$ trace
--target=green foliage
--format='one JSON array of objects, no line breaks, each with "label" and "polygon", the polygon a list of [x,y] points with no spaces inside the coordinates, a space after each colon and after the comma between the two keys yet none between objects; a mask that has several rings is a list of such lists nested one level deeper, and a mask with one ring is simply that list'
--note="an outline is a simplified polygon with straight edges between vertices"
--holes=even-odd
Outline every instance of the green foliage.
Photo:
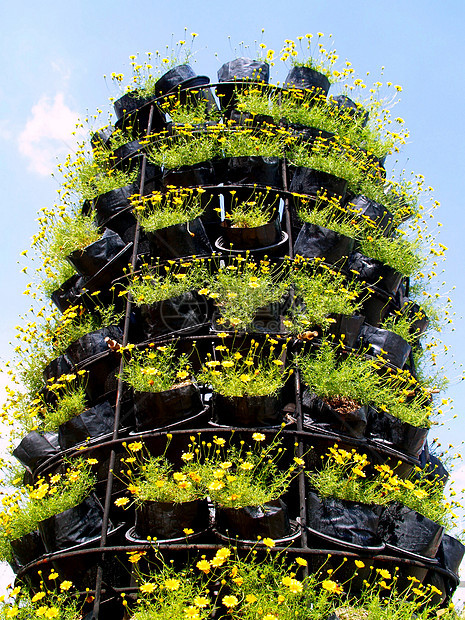
[{"label": "green foliage", "polygon": [[202,214],[207,205],[202,202],[202,194],[206,191],[200,188],[194,190],[187,188],[174,188],[165,193],[159,192],[154,192],[148,196],[134,196],[131,201],[141,225],[147,232],[151,232],[177,224],[189,222]]},{"label": "green foliage", "polygon": [[134,345],[129,345],[121,350],[130,352],[131,356],[123,370],[121,378],[138,392],[151,392],[155,393],[165,391],[191,380],[191,366],[186,354],[178,355],[174,343],[164,346],[155,346],[152,342],[146,349],[140,350],[134,349]]},{"label": "green foliage", "polygon": [[262,346],[257,342],[253,340],[248,351],[243,353],[233,347],[229,348],[224,344],[218,345],[214,348],[218,355],[218,359],[212,359],[211,354],[207,354],[207,360],[204,364],[198,378],[200,382],[211,385],[214,391],[227,397],[250,396],[275,396],[284,385],[291,371],[283,369],[286,350],[286,343],[282,344],[279,350],[274,349],[279,342],[269,337]]}]

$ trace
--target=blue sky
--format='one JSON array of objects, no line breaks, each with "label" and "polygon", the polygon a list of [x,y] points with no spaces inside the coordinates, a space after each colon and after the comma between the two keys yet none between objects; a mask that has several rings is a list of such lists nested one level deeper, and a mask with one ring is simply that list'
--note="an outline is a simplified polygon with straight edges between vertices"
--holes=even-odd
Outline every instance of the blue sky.
[{"label": "blue sky", "polygon": [[[463,115],[465,82],[463,74],[464,42],[463,36],[464,4],[457,0],[391,0],[387,3],[359,0],[310,0],[287,3],[237,0],[230,2],[205,0],[197,2],[182,0],[166,4],[140,0],[129,2],[101,0],[44,1],[40,3],[4,2],[0,9],[2,78],[0,85],[0,179],[2,184],[0,242],[1,259],[0,290],[4,300],[0,330],[0,357],[5,360],[10,355],[8,344],[19,314],[28,308],[28,300],[22,293],[28,281],[17,262],[36,229],[36,211],[54,203],[58,182],[50,176],[57,156],[62,157],[74,146],[70,134],[76,120],[106,104],[108,97],[119,94],[102,77],[114,71],[129,74],[129,54],[154,51],[182,37],[185,29],[198,33],[194,70],[215,80],[219,65],[235,57],[234,48],[242,41],[251,44],[262,36],[269,47],[279,51],[284,39],[317,32],[331,33],[341,59],[348,58],[361,78],[368,72],[374,82],[384,65],[384,80],[403,85],[403,93],[394,114],[404,118],[410,130],[410,142],[400,154],[401,167],[423,173],[442,205],[436,217],[443,225],[440,241],[449,248],[444,279],[448,288],[456,287],[452,295],[456,314],[455,331],[444,336],[459,365],[465,362],[465,327],[461,318],[465,313],[464,243],[465,219],[461,184],[465,157],[465,133]],[[465,383],[456,380],[462,370],[456,367],[448,394],[454,398],[458,419],[438,430],[443,444],[453,443],[457,449],[465,437],[465,426],[460,422]],[[456,474],[465,487],[465,468]],[[286,77],[275,73],[274,80]]]}]

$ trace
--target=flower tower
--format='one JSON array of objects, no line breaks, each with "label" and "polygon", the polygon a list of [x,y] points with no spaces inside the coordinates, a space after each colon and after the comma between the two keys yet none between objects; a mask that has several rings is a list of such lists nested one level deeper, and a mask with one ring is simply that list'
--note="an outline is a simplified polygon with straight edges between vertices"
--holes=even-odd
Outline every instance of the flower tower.
[{"label": "flower tower", "polygon": [[[178,63],[156,79],[150,72],[152,58],[142,67],[133,58],[134,82],[114,104],[116,120],[90,136],[90,144],[65,162],[59,205],[44,210],[33,246],[40,258],[40,289],[52,301],[19,331],[17,389],[11,389],[4,412],[14,422],[13,453],[22,468],[14,470],[16,490],[4,498],[1,538],[3,554],[17,573],[14,595],[3,607],[4,617],[177,619],[233,618],[275,620],[304,617],[318,620],[375,617],[426,617],[440,608],[444,617],[456,617],[449,608],[464,547],[448,533],[452,510],[443,497],[449,472],[429,449],[428,434],[440,386],[430,375],[422,339],[437,326],[437,312],[423,291],[428,253],[439,256],[444,248],[423,235],[422,177],[392,179],[385,159],[405,142],[401,119],[390,120],[374,87],[370,100],[355,102],[363,81],[353,78],[350,63],[336,71],[337,55],[316,44],[316,53],[301,61],[297,45],[287,40],[280,60],[292,59],[292,67],[281,86],[268,83],[273,51],[261,59],[237,58],[221,66],[215,83]],[[336,80],[346,84],[334,94]]]}]

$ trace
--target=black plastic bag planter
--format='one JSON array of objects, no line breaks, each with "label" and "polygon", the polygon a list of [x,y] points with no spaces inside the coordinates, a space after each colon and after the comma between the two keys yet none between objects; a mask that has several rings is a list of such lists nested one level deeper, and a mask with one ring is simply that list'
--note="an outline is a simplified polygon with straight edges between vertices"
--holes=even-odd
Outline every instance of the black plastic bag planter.
[{"label": "black plastic bag planter", "polygon": [[276,426],[280,425],[283,419],[282,405],[280,396],[247,396],[227,397],[213,391],[213,421],[217,424],[226,426],[249,427],[257,427]]},{"label": "black plastic bag planter", "polygon": [[146,231],[147,238],[151,249],[152,255],[162,259],[167,259],[192,256],[211,255],[213,251],[200,216],[188,222],[174,225],[154,231]]},{"label": "black plastic bag planter", "polygon": [[216,185],[216,178],[214,164],[210,161],[206,161],[195,164],[183,166],[175,169],[164,169],[162,179],[162,185],[165,189],[169,186],[184,187],[195,187],[207,185]]},{"label": "black plastic bag planter", "polygon": [[353,215],[362,219],[368,218],[376,224],[377,229],[385,236],[389,238],[393,224],[393,215],[382,205],[362,195],[359,195],[352,199],[348,205],[348,207],[351,211],[356,209],[357,213]]},{"label": "black plastic bag planter", "polygon": [[137,323],[141,334],[141,340],[151,340],[161,336],[179,332],[185,335],[199,332],[202,327],[209,323],[211,314],[209,301],[195,291],[189,291],[176,297],[160,301],[153,304],[142,304],[136,310]]},{"label": "black plastic bag planter", "polygon": [[194,534],[209,528],[210,518],[207,500],[201,499],[187,502],[177,503],[168,502],[148,501],[136,506],[134,537],[145,540],[149,537],[159,540],[186,539],[185,529],[194,530]]},{"label": "black plastic bag planter", "polygon": [[343,409],[335,409],[332,405],[308,390],[305,390],[302,396],[302,408],[304,415],[304,427],[310,426],[346,435],[357,438],[363,438],[366,430],[369,407],[363,406],[347,412]]},{"label": "black plastic bag planter", "polygon": [[279,189],[283,189],[283,183],[281,167],[281,161],[278,157],[248,156],[239,156],[235,157],[228,157],[218,160],[215,165],[217,182],[227,185],[254,185]]},{"label": "black plastic bag planter", "polygon": [[344,543],[368,550],[382,550],[383,545],[378,535],[378,529],[382,507],[334,498],[321,498],[314,492],[310,491],[307,496],[307,529],[311,534],[334,544],[340,545]]},{"label": "black plastic bag planter", "polygon": [[349,259],[349,268],[357,273],[359,278],[369,284],[375,285],[389,294],[395,294],[402,280],[403,275],[391,267],[377,260],[367,257],[359,252],[354,252]]},{"label": "black plastic bag planter", "polygon": [[210,79],[206,76],[198,76],[188,64],[183,64],[174,67],[167,72],[158,79],[155,85],[155,91],[157,98],[177,90],[184,90],[187,88],[199,87],[209,85]]},{"label": "black plastic bag planter", "polygon": [[116,116],[118,120],[133,113],[151,101],[155,97],[143,97],[139,95],[138,91],[132,91],[125,94],[114,102],[114,108]]},{"label": "black plastic bag planter", "polygon": [[380,325],[386,317],[393,306],[396,310],[397,308],[393,302],[393,298],[387,293],[371,285],[369,289],[370,295],[363,300],[362,305],[361,312],[365,317],[365,322],[368,324],[376,327]]},{"label": "black plastic bag planter", "polygon": [[266,124],[271,125],[276,125],[276,123],[271,115],[261,114],[255,114],[247,112],[241,112],[237,110],[232,110],[229,116],[229,120],[234,122],[235,124],[247,127],[259,127]]},{"label": "black plastic bag planter", "polygon": [[13,456],[19,461],[28,469],[33,471],[41,464],[50,458],[56,455],[59,451],[58,437],[57,433],[49,433],[41,434],[35,431],[31,431],[20,442],[13,452]]},{"label": "black plastic bag planter", "polygon": [[91,495],[76,506],[48,518],[39,523],[39,531],[45,548],[48,553],[65,550],[76,545],[88,542],[93,539],[100,536],[102,527],[103,508],[100,503],[94,495]]},{"label": "black plastic bag planter", "polygon": [[23,567],[36,560],[46,553],[46,551],[38,530],[35,530],[11,541],[11,545],[13,560],[11,563],[12,568],[16,573]]},{"label": "black plastic bag planter", "polygon": [[344,346],[351,349],[356,347],[365,317],[360,315],[353,315],[335,314],[330,317],[333,321],[330,325],[327,331],[329,336],[334,339],[335,343],[343,342]]},{"label": "black plastic bag planter", "polygon": [[60,312],[64,312],[72,306],[77,304],[85,286],[86,280],[82,276],[75,274],[68,279],[56,290],[51,295],[51,299]]},{"label": "black plastic bag planter", "polygon": [[103,234],[102,238],[81,250],[76,250],[66,257],[67,259],[78,272],[83,276],[92,277],[103,268],[118,254],[125,248],[125,243],[115,232],[107,229]]},{"label": "black plastic bag planter", "polygon": [[305,194],[316,198],[317,194],[325,191],[327,198],[335,197],[339,197],[343,200],[347,190],[347,181],[329,173],[305,167],[297,167],[291,166],[289,171],[292,176],[290,184],[289,191],[294,193]]},{"label": "black plastic bag planter", "polygon": [[409,308],[407,309],[408,315],[412,322],[410,326],[410,333],[415,335],[420,336],[425,332],[428,327],[429,323],[429,319],[425,312],[418,304],[414,302],[409,302],[408,298],[404,298],[404,304],[407,303]]},{"label": "black plastic bag planter", "polygon": [[108,146],[110,139],[113,134],[115,130],[114,126],[108,125],[93,133],[90,140],[93,151],[101,146]]},{"label": "black plastic bag planter", "polygon": [[447,534],[444,534],[436,556],[437,559],[442,567],[452,573],[458,578],[459,574],[460,565],[465,554],[465,546],[457,539]]},{"label": "black plastic bag planter", "polygon": [[309,67],[295,66],[289,72],[284,82],[284,88],[295,88],[312,91],[314,95],[325,96],[328,94],[330,87],[330,82],[327,76],[316,70]]},{"label": "black plastic bag planter", "polygon": [[222,222],[221,226],[223,242],[229,246],[236,250],[252,250],[272,246],[279,242],[282,238],[281,222],[278,216],[262,226],[246,228],[234,227],[229,224],[228,220]]},{"label": "black plastic bag planter", "polygon": [[428,558],[435,558],[444,533],[444,527],[402,504],[396,502],[385,507],[380,519],[378,532],[383,541],[393,549],[401,553],[406,552]]},{"label": "black plastic bag planter", "polygon": [[417,458],[420,454],[425,444],[428,432],[428,428],[414,426],[397,418],[386,412],[370,408],[367,424],[366,435],[369,439],[378,444],[389,447],[397,451]]},{"label": "black plastic bag planter", "polygon": [[369,325],[363,325],[361,329],[360,335],[362,346],[368,348],[369,353],[377,357],[381,357],[393,365],[402,369],[407,361],[411,352],[411,347],[409,343],[397,334],[391,331]]},{"label": "black plastic bag planter", "polygon": [[121,329],[117,325],[113,325],[88,333],[81,337],[68,346],[63,355],[75,365],[81,364],[90,358],[108,351],[107,338],[121,343],[123,339],[123,334]]},{"label": "black plastic bag planter", "polygon": [[428,443],[426,441],[424,447],[419,456],[420,465],[426,478],[432,481],[441,482],[445,486],[449,478],[449,472],[438,457],[430,452]]},{"label": "black plastic bag planter", "polygon": [[294,254],[307,258],[322,258],[328,263],[341,265],[347,262],[348,258],[352,251],[355,243],[354,239],[341,234],[329,229],[310,223],[305,223],[302,227],[294,246]]},{"label": "black plastic bag planter", "polygon": [[[108,290],[114,280],[120,277],[128,268],[130,264],[133,251],[133,243],[130,242],[119,252],[93,276],[86,279],[85,287],[87,293],[99,292],[99,298],[102,303],[111,303],[114,301]],[[138,268],[138,262],[135,267]]]},{"label": "black plastic bag planter", "polygon": [[269,80],[269,65],[265,62],[242,57],[235,59],[222,65],[217,74],[219,84],[216,88],[216,93],[219,99],[221,108],[228,110],[237,106],[237,97],[234,95],[237,90],[249,87],[250,83],[267,85]]},{"label": "black plastic bag planter", "polygon": [[330,96],[330,102],[334,103],[342,116],[356,118],[361,128],[365,127],[369,119],[369,115],[368,111],[345,95]]},{"label": "black plastic bag planter", "polygon": [[139,140],[133,140],[113,150],[111,157],[112,168],[126,172],[130,172],[140,169],[143,152],[147,145],[147,141]]},{"label": "black plastic bag planter", "polygon": [[195,384],[189,383],[184,385],[176,386],[168,390],[161,392],[134,392],[134,412],[136,423],[136,430],[140,431],[164,427],[178,421],[189,418],[202,411],[203,407],[199,390]]},{"label": "black plastic bag planter", "polygon": [[[249,252],[254,256],[283,257],[289,255],[289,237],[287,233],[283,231],[281,233],[280,240],[276,243],[270,246],[258,247],[250,249]],[[245,253],[243,249],[235,249],[221,236],[216,239],[215,247],[221,254],[238,255]]]},{"label": "black plastic bag planter", "polygon": [[43,370],[43,377],[46,382],[55,380],[64,374],[69,374],[72,372],[73,368],[72,364],[68,358],[64,355],[60,355],[60,356],[51,361]]},{"label": "black plastic bag planter", "polygon": [[265,538],[270,538],[277,540],[287,537],[291,532],[291,527],[286,504],[280,498],[266,503],[262,506],[248,506],[240,508],[228,508],[218,505],[215,508],[215,528],[219,533],[227,536],[232,539],[249,540],[256,542],[258,537]]},{"label": "black plastic bag planter", "polygon": [[113,432],[114,424],[114,412],[109,402],[105,402],[88,409],[81,414],[60,425],[58,429],[58,439],[61,449],[65,450],[85,441],[103,435],[108,434]]},{"label": "black plastic bag planter", "polygon": [[108,399],[110,394],[117,389],[117,374],[120,363],[121,356],[110,350],[108,350],[86,360],[75,369],[80,370],[86,370],[86,376],[85,390],[88,403],[91,406],[103,398]]}]

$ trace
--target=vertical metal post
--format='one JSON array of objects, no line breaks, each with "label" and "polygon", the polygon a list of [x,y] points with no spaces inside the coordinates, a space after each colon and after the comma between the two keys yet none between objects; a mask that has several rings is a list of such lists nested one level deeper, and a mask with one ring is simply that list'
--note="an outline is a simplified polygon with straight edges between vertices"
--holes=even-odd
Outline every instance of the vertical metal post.
[{"label": "vertical metal post", "polygon": [[[114,478],[114,469],[116,461],[116,449],[111,449],[107,480],[100,544],[100,549],[106,546],[112,493]],[[115,440],[118,438],[123,392],[123,382],[121,378],[125,363],[124,355],[120,362],[115,409],[115,416],[112,439]],[[93,610],[93,620],[98,620],[99,616],[105,554],[103,552],[97,570],[94,605]],[[130,318],[132,303],[132,295],[129,293],[127,298],[123,331],[123,346],[127,345],[129,330]],[[131,262],[131,274],[135,271],[137,260],[140,231],[140,225],[137,219],[135,230],[133,244],[133,250]],[[147,158],[145,152],[142,161],[139,193],[142,197],[144,190]],[[146,137],[150,134],[152,128],[154,108],[153,102],[150,108]]]}]

